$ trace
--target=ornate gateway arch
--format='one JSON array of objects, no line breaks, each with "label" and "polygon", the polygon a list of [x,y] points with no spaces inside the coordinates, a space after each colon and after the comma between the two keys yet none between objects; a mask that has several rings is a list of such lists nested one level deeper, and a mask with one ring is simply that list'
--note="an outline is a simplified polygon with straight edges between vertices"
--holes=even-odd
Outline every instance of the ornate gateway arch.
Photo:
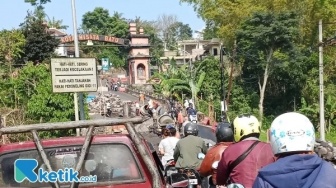
[{"label": "ornate gateway arch", "polygon": [[[146,84],[149,79],[150,75],[150,59],[151,57],[149,53],[150,44],[149,43],[149,35],[144,34],[143,28],[141,28],[137,31],[135,23],[129,23],[129,36],[125,39],[112,36],[93,34],[78,34],[78,41],[87,41],[89,40],[94,41],[98,41],[112,43],[122,46],[128,46],[129,52],[127,59],[128,67],[128,79],[130,84]],[[74,42],[73,36],[69,35],[60,38],[62,44],[70,43]]]}]

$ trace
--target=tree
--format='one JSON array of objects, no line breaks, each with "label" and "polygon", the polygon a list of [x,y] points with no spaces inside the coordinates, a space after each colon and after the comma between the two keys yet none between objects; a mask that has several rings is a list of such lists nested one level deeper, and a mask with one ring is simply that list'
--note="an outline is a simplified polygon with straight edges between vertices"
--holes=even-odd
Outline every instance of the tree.
[{"label": "tree", "polygon": [[[2,91],[1,95],[6,96],[1,98],[3,106],[4,104],[8,107],[13,108],[14,104],[10,101],[17,100],[17,108],[22,108],[26,110],[28,118],[37,122],[66,121],[74,120],[74,113],[73,98],[72,94],[68,93],[64,93],[58,94],[52,92],[52,85],[50,69],[49,65],[42,64],[38,65],[34,65],[30,62],[20,70],[19,69],[18,76],[10,80],[2,80],[0,83],[0,87]],[[14,99],[14,87],[17,92],[17,99]]]},{"label": "tree", "polygon": [[171,27],[173,33],[175,33],[176,37],[175,36],[176,40],[187,40],[192,39],[193,35],[193,32],[189,25],[190,24],[183,24],[182,22],[178,22],[172,26],[172,29]]},{"label": "tree", "polygon": [[[209,101],[212,94],[214,100],[219,99],[221,100],[222,92],[220,89],[222,84],[221,77],[221,69],[219,59],[214,57],[209,57],[201,61],[195,62],[197,64],[194,66],[202,66],[202,70],[203,70],[208,73],[204,79],[203,84],[201,88],[205,100]],[[225,79],[223,82],[226,84],[228,79]],[[226,74],[224,78],[228,78]],[[201,75],[195,75],[198,77]]]},{"label": "tree", "polygon": [[127,23],[120,13],[116,12],[111,16],[110,15],[108,10],[101,7],[96,7],[92,12],[88,12],[83,15],[82,22],[82,28],[85,32],[89,32],[98,34],[103,35],[113,35],[120,38],[124,38],[127,36],[128,32],[128,27],[129,27]]},{"label": "tree", "polygon": [[[222,0],[205,0],[201,1],[197,0],[180,0],[180,2],[188,3],[194,6],[195,10],[202,19],[206,21],[213,21],[216,26],[218,26],[218,30],[217,34],[219,38],[223,38],[228,48],[233,47],[236,36],[236,32],[239,28],[241,23],[242,23],[254,13],[267,11],[275,13],[279,13],[285,11],[290,11],[295,12],[300,15],[300,20],[298,24],[301,34],[299,38],[301,41],[309,45],[316,41],[317,33],[317,24],[319,19],[322,19],[326,22],[333,22],[336,17],[336,9],[334,9],[334,0],[327,0],[321,1],[311,0],[291,1],[273,0],[275,1],[247,0],[236,1]],[[326,33],[334,32],[334,28],[330,27],[324,29]]]},{"label": "tree", "polygon": [[203,69],[203,63],[199,63],[193,67],[189,67],[185,65],[181,67],[177,68],[173,60],[171,64],[171,65],[166,73],[164,72],[156,74],[152,77],[152,79],[157,78],[161,80],[160,87],[162,89],[162,93],[167,97],[174,95],[177,92],[185,91],[187,93],[191,94],[191,97],[195,103],[194,104],[196,105],[198,100],[197,95],[200,91],[204,80],[206,76],[206,74]]},{"label": "tree", "polygon": [[61,29],[67,29],[68,27],[69,26],[63,25],[63,20],[58,20],[53,17],[52,18],[52,19],[48,21],[48,27],[52,28]]},{"label": "tree", "polygon": [[53,37],[48,33],[47,32],[47,28],[43,20],[40,19],[30,12],[28,12],[28,14],[25,19],[25,22],[20,25],[23,33],[26,39],[26,41],[24,49],[22,54],[21,55],[21,61],[32,61],[36,63],[39,63],[52,56],[60,42],[59,40]]},{"label": "tree", "polygon": [[217,36],[218,28],[219,27],[217,27],[215,22],[210,20],[206,20],[206,26],[204,30],[203,31],[203,39],[206,40],[210,40],[214,38],[218,38]]},{"label": "tree", "polygon": [[208,0],[201,1],[195,0],[180,0],[181,2],[185,2],[194,5],[194,8],[197,12],[201,18],[205,19],[203,20],[213,21],[215,25],[219,26],[218,34],[219,38],[223,38],[227,45],[228,46],[232,46],[235,39],[235,34],[241,23],[251,15],[255,12],[262,10],[262,6],[259,5],[259,3],[255,3],[255,1],[249,0],[239,1],[217,0],[216,1]]},{"label": "tree", "polygon": [[[296,41],[298,34],[298,27],[297,29],[298,22],[297,15],[290,12],[276,14],[259,12],[254,14],[251,18],[245,21],[237,34],[238,46],[244,52],[239,54],[245,59],[245,70],[250,68],[253,66],[258,67],[259,71],[255,69],[254,74],[258,80],[259,92],[260,96],[259,101],[259,112],[260,120],[262,121],[264,112],[263,108],[266,88],[269,76],[273,73],[274,68],[286,62],[289,63],[291,53],[295,47],[294,41]],[[256,59],[250,60],[251,53]],[[243,75],[245,75],[246,71]]]},{"label": "tree", "polygon": [[8,67],[10,75],[12,73],[12,69],[13,61],[16,58],[20,58],[23,51],[23,47],[24,47],[26,41],[24,37],[24,36],[20,30],[2,30],[4,31],[0,31],[0,61],[4,61],[7,69]]},{"label": "tree", "polygon": [[51,2],[51,0],[23,0],[27,3],[29,3],[34,6],[39,5],[45,4],[49,2]]},{"label": "tree", "polygon": [[[126,38],[128,34],[128,27],[129,27],[127,23],[120,13],[115,12],[111,17],[108,10],[101,7],[96,7],[92,12],[88,12],[83,15],[82,24],[82,28],[83,32],[88,33],[94,33],[102,35],[111,35],[115,36],[119,38]],[[99,59],[104,58],[108,58],[113,63],[113,67],[118,68],[125,66],[127,51],[124,47],[117,47],[119,46],[111,47],[107,47],[101,46],[99,47],[93,47],[95,48],[89,47],[83,48],[83,52],[86,54],[90,54],[91,58],[93,56]],[[96,43],[103,43],[101,42],[93,42]]]},{"label": "tree", "polygon": [[178,49],[177,45],[177,41],[192,39],[193,34],[192,30],[189,25],[190,24],[185,24],[181,22],[177,21],[177,20],[176,16],[170,15],[161,15],[155,23],[155,29],[159,38],[163,41],[165,45],[165,49],[174,50]]},{"label": "tree", "polygon": [[170,27],[179,21],[176,15],[171,15],[163,14],[159,16],[158,17],[156,21],[156,28],[158,31],[161,38],[165,39],[169,38],[170,33],[169,32]]}]

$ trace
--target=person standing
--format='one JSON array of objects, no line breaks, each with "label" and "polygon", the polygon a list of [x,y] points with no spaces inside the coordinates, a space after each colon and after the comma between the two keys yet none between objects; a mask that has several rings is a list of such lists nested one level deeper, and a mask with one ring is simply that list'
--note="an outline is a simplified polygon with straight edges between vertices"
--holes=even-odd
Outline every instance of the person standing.
[{"label": "person standing", "polygon": [[162,165],[164,166],[166,165],[168,160],[170,160],[174,159],[173,154],[174,154],[174,150],[176,145],[179,140],[180,139],[176,138],[176,130],[173,125],[168,125],[163,131],[163,140],[160,141],[159,146],[159,151],[162,156],[163,154],[161,161],[162,161]]},{"label": "person standing", "polygon": [[139,97],[139,101],[142,106],[144,106],[145,102],[145,96],[142,91],[141,93],[140,91]]}]

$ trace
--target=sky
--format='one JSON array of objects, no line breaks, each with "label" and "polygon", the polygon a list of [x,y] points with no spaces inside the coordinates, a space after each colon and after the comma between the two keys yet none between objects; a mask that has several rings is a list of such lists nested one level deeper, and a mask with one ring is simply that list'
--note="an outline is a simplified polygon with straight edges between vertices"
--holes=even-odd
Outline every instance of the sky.
[{"label": "sky", "polygon": [[[75,0],[76,6],[77,27],[81,26],[82,15],[89,11],[93,11],[95,7],[102,7],[109,10],[111,16],[115,11],[123,14],[124,17],[128,19],[135,19],[137,16],[145,20],[156,20],[160,14],[176,15],[179,21],[189,25],[193,31],[197,30],[199,31],[203,29],[205,25],[201,18],[198,17],[192,6],[185,3],[180,4],[179,0],[106,0]],[[0,30],[18,28],[21,22],[23,22],[28,10],[32,10],[35,8],[29,4],[24,2],[24,0],[6,0],[1,3],[0,20]],[[71,5],[71,0],[51,0],[51,3],[45,4],[45,12],[51,20],[53,17],[57,20],[63,20],[63,24],[70,27],[65,31],[69,34],[73,34],[73,29]],[[193,36],[197,36],[195,32]]]}]

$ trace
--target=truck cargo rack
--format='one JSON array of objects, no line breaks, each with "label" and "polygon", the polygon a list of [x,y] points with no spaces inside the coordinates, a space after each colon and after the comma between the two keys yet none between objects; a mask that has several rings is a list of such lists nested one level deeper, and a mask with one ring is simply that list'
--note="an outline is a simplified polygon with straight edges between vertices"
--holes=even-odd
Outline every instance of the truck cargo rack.
[{"label": "truck cargo rack", "polygon": [[[160,178],[161,178],[154,161],[150,157],[139,136],[134,127],[134,124],[139,124],[147,120],[141,117],[136,117],[132,118],[114,118],[93,120],[71,121],[67,122],[47,123],[24,125],[8,127],[0,127],[0,136],[7,134],[14,134],[31,132],[33,136],[34,143],[44,163],[49,171],[53,171],[51,167],[50,162],[45,152],[39,137],[38,135],[38,131],[45,131],[66,129],[83,128],[88,128],[78,162],[76,166],[76,171],[80,172],[81,169],[84,162],[84,159],[90,145],[93,135],[93,131],[95,127],[112,126],[124,125],[126,128],[137,149],[142,157],[151,174],[154,188],[160,188]],[[78,187],[79,183],[73,182],[70,187],[73,188]],[[56,188],[61,188],[57,180],[54,184]]]}]

